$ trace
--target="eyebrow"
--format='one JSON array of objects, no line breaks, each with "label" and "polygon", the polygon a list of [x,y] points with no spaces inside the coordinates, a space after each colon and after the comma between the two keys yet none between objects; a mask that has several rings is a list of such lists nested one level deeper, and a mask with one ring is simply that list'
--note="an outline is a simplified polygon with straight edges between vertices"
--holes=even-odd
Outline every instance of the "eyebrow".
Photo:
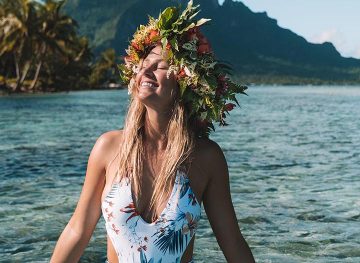
[{"label": "eyebrow", "polygon": [[[158,62],[162,62],[167,63],[165,60],[161,59],[157,59],[153,61]],[[146,62],[151,60],[148,58],[144,59],[143,62]]]},{"label": "eyebrow", "polygon": [[[161,56],[161,53],[155,53],[152,49],[148,55],[148,57],[151,53],[152,54],[156,55]],[[147,58],[142,61],[146,62],[144,61],[149,61],[149,59]],[[161,59],[156,60],[156,61],[161,60],[163,60],[163,58]]]},{"label": "eyebrow", "polygon": [[162,55],[160,53],[156,53],[153,51],[152,51],[148,54]]}]

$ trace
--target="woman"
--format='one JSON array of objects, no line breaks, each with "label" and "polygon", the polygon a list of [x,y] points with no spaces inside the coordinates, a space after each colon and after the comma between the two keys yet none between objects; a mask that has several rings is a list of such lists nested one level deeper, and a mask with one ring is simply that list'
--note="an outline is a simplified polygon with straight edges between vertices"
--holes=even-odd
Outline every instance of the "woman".
[{"label": "woman", "polygon": [[157,19],[150,18],[149,24],[138,29],[127,51],[126,63],[120,67],[123,81],[128,84],[131,101],[125,123],[124,130],[107,132],[99,137],[90,154],[84,185],[76,210],[60,237],[54,251],[51,262],[78,262],[102,213],[105,220],[108,237],[108,249],[107,254],[109,262],[192,262],[195,233],[199,223],[202,203],[218,242],[228,262],[254,262],[251,252],[240,231],[230,196],[228,168],[221,148],[207,137],[214,120],[225,126],[225,112],[230,111],[235,104],[226,103],[226,100],[235,100],[234,93],[244,93],[245,88],[232,83],[225,75],[227,67],[216,61],[205,37],[200,33],[199,27],[208,20],[192,21],[199,7],[193,7],[191,0],[181,16],[177,8],[171,7],[164,10]]}]

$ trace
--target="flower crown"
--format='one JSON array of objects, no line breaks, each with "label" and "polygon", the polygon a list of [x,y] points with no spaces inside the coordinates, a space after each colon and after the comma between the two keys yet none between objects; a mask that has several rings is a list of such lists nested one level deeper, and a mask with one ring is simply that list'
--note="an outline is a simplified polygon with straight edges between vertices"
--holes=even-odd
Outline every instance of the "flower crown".
[{"label": "flower crown", "polygon": [[167,73],[168,78],[173,71],[176,75],[180,90],[180,101],[183,102],[189,111],[189,116],[196,128],[198,137],[208,137],[211,131],[215,131],[213,122],[219,122],[220,126],[228,125],[225,121],[226,116],[236,105],[230,101],[234,102],[240,106],[235,96],[239,93],[245,94],[246,86],[237,84],[230,80],[231,67],[226,64],[216,60],[210,46],[209,42],[200,31],[199,27],[210,20],[203,18],[197,21],[193,19],[199,12],[199,5],[193,7],[193,1],[189,0],[186,8],[180,15],[180,7],[169,7],[159,14],[158,20],[149,16],[148,26],[140,25],[134,34],[129,46],[126,50],[127,55],[124,59],[124,64],[118,65],[121,80],[124,85],[128,85],[130,94],[136,74],[138,73],[140,60],[146,56],[154,46],[158,44],[162,45],[162,49],[166,51],[166,59],[170,66]]}]

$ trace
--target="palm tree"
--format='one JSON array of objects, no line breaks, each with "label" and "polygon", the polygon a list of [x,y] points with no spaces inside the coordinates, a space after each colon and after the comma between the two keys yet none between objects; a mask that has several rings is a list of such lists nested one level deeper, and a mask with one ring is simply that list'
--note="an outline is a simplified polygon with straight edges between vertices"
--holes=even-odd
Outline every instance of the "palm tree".
[{"label": "palm tree", "polygon": [[[11,62],[14,64],[14,71],[17,79],[15,88],[15,92],[20,91],[26,78],[28,77],[30,71],[33,75],[32,81],[29,89],[35,91],[35,87],[42,73],[48,77],[47,81],[53,83],[59,83],[55,72],[62,71],[62,78],[59,82],[68,83],[70,81],[81,82],[73,85],[87,85],[88,77],[90,74],[89,65],[92,55],[88,41],[85,37],[79,37],[77,34],[77,22],[70,17],[62,13],[62,9],[64,5],[65,1],[46,0],[41,3],[29,0],[0,0],[0,56],[2,60],[6,57],[12,56]],[[44,73],[44,68],[50,71]],[[46,86],[41,88],[45,90]]]},{"label": "palm tree", "polygon": [[15,89],[16,92],[20,91],[23,83],[26,78],[31,66],[33,59],[33,38],[37,31],[35,28],[36,24],[37,16],[34,3],[29,0],[2,0],[1,2],[2,15],[0,19],[0,56],[2,56],[6,53],[12,53],[15,65],[16,79],[17,79]]},{"label": "palm tree", "polygon": [[[39,23],[41,26],[39,29],[37,45],[38,54],[36,58],[37,64],[34,77],[30,89],[34,89],[39,77],[40,72],[44,63],[45,55],[48,51],[51,55],[55,53],[65,57],[69,56],[69,53],[73,53],[74,49],[79,46],[79,41],[84,41],[77,38],[77,29],[78,25],[75,20],[61,12],[65,1],[46,0],[43,5],[39,5]],[[83,52],[79,49],[79,53]],[[79,57],[79,54],[75,55]]]}]

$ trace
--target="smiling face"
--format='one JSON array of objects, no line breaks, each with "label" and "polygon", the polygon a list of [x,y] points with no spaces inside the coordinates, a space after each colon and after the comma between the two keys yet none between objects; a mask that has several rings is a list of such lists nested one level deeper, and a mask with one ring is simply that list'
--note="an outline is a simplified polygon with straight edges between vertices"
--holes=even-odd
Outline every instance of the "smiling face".
[{"label": "smiling face", "polygon": [[135,80],[137,85],[137,97],[147,106],[156,109],[162,110],[166,110],[171,107],[174,100],[174,97],[177,92],[178,86],[174,73],[169,74],[171,75],[167,79],[167,72],[169,68],[169,65],[162,55],[162,49],[160,45],[156,45],[151,51],[140,63],[140,68]]}]

